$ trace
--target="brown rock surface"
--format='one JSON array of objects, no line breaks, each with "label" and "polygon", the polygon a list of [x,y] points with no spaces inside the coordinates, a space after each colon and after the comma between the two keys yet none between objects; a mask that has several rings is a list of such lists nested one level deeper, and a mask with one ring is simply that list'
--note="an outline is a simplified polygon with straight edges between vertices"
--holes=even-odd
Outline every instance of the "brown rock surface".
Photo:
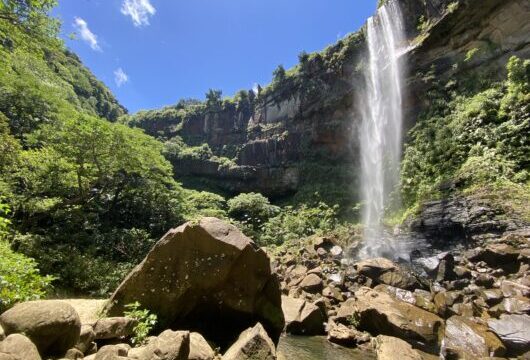
[{"label": "brown rock surface", "polygon": [[197,223],[189,223],[169,231],[152,249],[144,260],[127,277],[112,296],[108,310],[111,316],[118,316],[122,314],[126,304],[138,301],[146,308],[157,314],[161,325],[196,330],[213,341],[227,345],[235,339],[241,332],[256,320],[260,321],[276,342],[284,326],[284,321],[281,309],[280,289],[278,280],[272,272],[268,256],[255,243],[240,232],[236,227],[216,218],[203,218]]}]

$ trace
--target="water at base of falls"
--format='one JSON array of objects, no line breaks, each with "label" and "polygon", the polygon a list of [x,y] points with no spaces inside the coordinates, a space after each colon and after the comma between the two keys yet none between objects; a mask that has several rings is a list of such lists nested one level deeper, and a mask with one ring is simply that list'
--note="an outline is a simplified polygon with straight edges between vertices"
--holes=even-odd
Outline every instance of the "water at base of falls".
[{"label": "water at base of falls", "polygon": [[390,195],[398,183],[399,177],[399,166],[401,157],[402,125],[403,114],[402,109],[402,82],[403,74],[399,49],[404,46],[405,38],[401,11],[396,0],[388,2],[378,10],[377,14],[368,20],[366,31],[368,50],[367,58],[364,64],[365,87],[358,101],[361,111],[362,118],[360,130],[361,164],[361,189],[363,201],[364,246],[358,255],[365,257],[381,256],[396,251],[396,245],[392,239],[384,235],[382,223],[385,207],[389,205]]}]

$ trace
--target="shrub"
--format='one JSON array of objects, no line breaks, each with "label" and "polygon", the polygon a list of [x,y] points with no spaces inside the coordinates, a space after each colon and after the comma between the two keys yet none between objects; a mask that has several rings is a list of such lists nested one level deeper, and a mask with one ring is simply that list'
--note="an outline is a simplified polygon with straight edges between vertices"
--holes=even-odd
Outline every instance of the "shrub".
[{"label": "shrub", "polygon": [[254,223],[261,223],[266,221],[270,218],[278,213],[279,209],[278,207],[271,205],[268,199],[259,193],[243,193],[233,198],[228,201],[228,214],[236,220],[253,222]]},{"label": "shrub", "polygon": [[220,195],[205,191],[186,190],[184,199],[188,206],[186,218],[188,220],[192,220],[202,216],[224,218],[227,216],[226,211],[226,200]]},{"label": "shrub", "polygon": [[7,205],[0,203],[0,304],[0,314],[18,302],[40,299],[45,295],[51,284],[53,278],[49,276],[42,276],[38,270],[36,262],[32,259],[21,254],[14,252],[6,239],[6,235],[9,222],[5,217],[9,211]]},{"label": "shrub", "polygon": [[313,206],[304,204],[296,208],[289,206],[283,208],[281,212],[263,225],[261,235],[258,241],[263,245],[279,245],[289,241],[298,239],[317,234],[321,234],[331,231],[338,225],[337,216],[338,206],[331,207],[321,201]]},{"label": "shrub", "polygon": [[133,328],[134,334],[131,340],[134,345],[140,345],[144,344],[148,336],[152,329],[156,326],[157,322],[157,317],[155,314],[151,314],[149,310],[145,309],[141,309],[141,305],[138,301],[134,303],[125,305],[126,310],[124,313],[125,316],[133,319],[137,321],[137,325]]}]

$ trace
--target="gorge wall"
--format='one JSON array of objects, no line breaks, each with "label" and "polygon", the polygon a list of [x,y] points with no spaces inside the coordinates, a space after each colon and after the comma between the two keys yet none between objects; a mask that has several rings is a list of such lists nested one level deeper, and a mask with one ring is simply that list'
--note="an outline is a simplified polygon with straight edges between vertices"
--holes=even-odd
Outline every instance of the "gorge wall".
[{"label": "gorge wall", "polygon": [[[147,133],[165,140],[180,137],[187,147],[208,144],[211,154],[167,155],[173,163],[177,178],[201,183],[231,193],[258,191],[270,197],[282,197],[287,195],[310,196],[315,191],[328,198],[341,198],[341,193],[351,198],[358,186],[357,177],[359,172],[357,134],[360,116],[354,102],[362,83],[362,55],[365,51],[364,29],[361,29],[319,53],[301,57],[301,64],[248,100],[246,106],[240,101],[225,101],[216,108],[194,105],[189,108],[170,107],[160,110],[142,112],[133,116],[130,121],[135,126],[143,127]],[[424,81],[425,74],[431,71],[440,79],[467,77],[479,72],[500,79],[505,77],[507,59],[513,55],[528,59],[530,52],[530,6],[527,0],[401,0],[409,43],[406,111],[405,120],[407,129],[413,126],[419,113],[431,105],[426,93],[430,84]],[[470,51],[477,55],[468,59]]]}]

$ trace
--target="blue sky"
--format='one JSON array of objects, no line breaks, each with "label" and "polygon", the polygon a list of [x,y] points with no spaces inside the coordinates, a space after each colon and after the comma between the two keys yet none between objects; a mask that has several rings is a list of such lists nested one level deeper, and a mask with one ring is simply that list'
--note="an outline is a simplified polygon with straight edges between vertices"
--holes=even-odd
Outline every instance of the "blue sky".
[{"label": "blue sky", "polygon": [[[160,107],[176,103],[178,99],[192,97],[202,99],[209,88],[221,89],[224,95],[233,95],[238,89],[251,89],[255,83],[266,84],[271,80],[272,72],[279,63],[288,68],[296,64],[298,54],[303,50],[310,52],[322,49],[348,33],[357,30],[376,9],[376,0],[61,0],[53,13],[63,21],[63,35],[69,48],[76,52],[97,77],[109,86],[122,104],[132,112]],[[76,32],[76,40],[68,40],[68,34]]]}]

